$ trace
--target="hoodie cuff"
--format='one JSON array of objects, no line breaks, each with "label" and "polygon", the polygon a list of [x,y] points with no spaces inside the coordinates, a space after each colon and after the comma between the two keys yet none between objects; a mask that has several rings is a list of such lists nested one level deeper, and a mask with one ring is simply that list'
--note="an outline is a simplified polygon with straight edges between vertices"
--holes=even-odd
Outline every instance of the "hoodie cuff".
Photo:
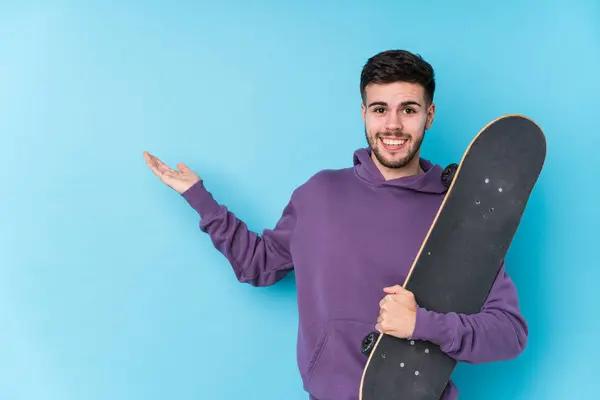
[{"label": "hoodie cuff", "polygon": [[220,206],[206,188],[202,179],[193,185],[180,195],[188,202],[188,203],[200,216],[203,219],[215,214],[220,210]]},{"label": "hoodie cuff", "polygon": [[442,351],[447,351],[452,346],[453,342],[452,332],[456,330],[453,329],[455,322],[454,315],[450,314],[437,313],[433,311],[427,310],[421,307],[417,307],[415,328],[413,333],[409,339],[414,340],[419,340],[428,341],[440,346]]}]

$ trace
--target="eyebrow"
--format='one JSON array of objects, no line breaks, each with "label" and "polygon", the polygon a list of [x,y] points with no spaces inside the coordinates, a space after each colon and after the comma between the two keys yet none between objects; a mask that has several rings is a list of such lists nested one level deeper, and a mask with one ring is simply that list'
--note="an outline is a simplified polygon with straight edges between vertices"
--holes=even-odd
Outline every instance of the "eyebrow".
[{"label": "eyebrow", "polygon": [[[408,105],[416,105],[420,107],[422,107],[422,105],[416,101],[410,100],[409,101],[405,101],[401,103],[401,106],[404,107]],[[389,105],[385,102],[381,101],[374,101],[376,102],[371,102],[368,107],[371,107],[377,105],[381,106],[385,106]]]}]

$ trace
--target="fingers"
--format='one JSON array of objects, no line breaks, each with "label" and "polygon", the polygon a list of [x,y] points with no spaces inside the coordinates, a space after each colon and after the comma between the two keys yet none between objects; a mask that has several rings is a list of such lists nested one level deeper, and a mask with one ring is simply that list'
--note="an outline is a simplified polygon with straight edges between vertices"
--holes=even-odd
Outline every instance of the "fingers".
[{"label": "fingers", "polygon": [[398,285],[394,285],[394,286],[384,288],[383,291],[389,294],[398,294],[406,291],[402,286]]},{"label": "fingers", "polygon": [[385,310],[389,307],[390,303],[394,301],[395,300],[393,296],[391,295],[386,295],[379,303],[380,310]]},{"label": "fingers", "polygon": [[407,296],[414,299],[414,294],[410,291],[399,285],[393,285],[395,286],[383,288],[384,292],[388,293],[387,297],[397,295]]},{"label": "fingers", "polygon": [[190,172],[190,169],[186,165],[182,163],[178,163],[177,166],[180,171],[184,173],[189,172]]},{"label": "fingers", "polygon": [[382,316],[380,316],[377,320],[375,327],[375,329],[381,333],[387,333],[391,332],[392,327],[390,321]]},{"label": "fingers", "polygon": [[159,159],[153,156],[150,156],[154,158],[153,159],[158,169],[162,172],[172,172],[175,171],[170,168]]},{"label": "fingers", "polygon": [[146,151],[144,153],[144,157],[149,165],[163,171],[166,170],[173,170],[170,168],[160,160],[160,159]]},{"label": "fingers", "polygon": [[155,175],[156,175],[160,178],[162,178],[162,171],[159,170],[155,157],[151,156],[148,152],[144,152],[144,157],[146,161],[146,163]]},{"label": "fingers", "polygon": [[147,152],[144,152],[144,157],[148,166],[155,171],[160,171],[158,170],[159,164],[159,160],[154,156]]},{"label": "fingers", "polygon": [[388,327],[388,315],[389,313],[387,309],[388,304],[386,304],[388,300],[386,295],[386,297],[380,303],[380,309],[379,314],[376,320],[376,327],[380,332],[384,332]]},{"label": "fingers", "polygon": [[162,178],[166,176],[175,177],[174,173],[178,172],[168,167],[168,166],[155,156],[146,151],[143,153],[147,164],[151,169],[158,177]]},{"label": "fingers", "polygon": [[402,294],[402,292],[398,293],[390,293],[383,297],[381,301],[380,300],[379,305],[381,309],[385,309],[391,302],[397,301],[397,296],[398,294]]},{"label": "fingers", "polygon": [[411,315],[414,315],[416,305],[414,299],[413,293],[399,285],[396,285],[384,288],[384,292],[387,293],[379,303],[380,310],[376,322],[375,328],[378,332],[403,338],[409,335],[410,323]]},{"label": "fingers", "polygon": [[414,297],[411,292],[404,290],[402,292],[396,293],[391,293],[382,298],[379,303],[379,318],[382,318],[385,313],[389,311],[395,311],[399,310],[399,307],[406,307],[406,305],[411,303],[411,297]]}]

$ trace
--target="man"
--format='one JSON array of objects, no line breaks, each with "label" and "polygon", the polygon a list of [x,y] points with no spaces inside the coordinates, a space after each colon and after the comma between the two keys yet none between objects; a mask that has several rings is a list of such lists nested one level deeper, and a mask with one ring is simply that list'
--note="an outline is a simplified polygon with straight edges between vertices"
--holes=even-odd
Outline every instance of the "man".
[{"label": "man", "polygon": [[[401,287],[446,193],[441,177],[442,168],[420,157],[421,144],[434,119],[434,70],[421,57],[405,51],[385,51],[369,59],[361,74],[362,113],[368,147],[354,151],[352,168],[319,171],[294,191],[274,229],[266,229],[260,234],[253,232],[225,206],[215,200],[200,177],[183,164],[172,170],[155,157],[145,152],[148,165],[161,180],[179,193],[199,213],[201,230],[209,235],[214,245],[229,261],[239,281],[258,286],[273,285],[294,268],[296,275],[299,316],[297,360],[304,387],[312,399],[357,399],[362,372],[367,359],[361,352],[361,340],[374,329],[401,338],[429,340],[460,362],[477,363],[511,359],[519,355],[525,347],[528,332],[526,323],[520,312],[516,290],[503,265],[483,309],[477,315],[441,314],[419,307],[411,293]],[[443,399],[456,399],[458,390],[451,381],[444,392]]]}]

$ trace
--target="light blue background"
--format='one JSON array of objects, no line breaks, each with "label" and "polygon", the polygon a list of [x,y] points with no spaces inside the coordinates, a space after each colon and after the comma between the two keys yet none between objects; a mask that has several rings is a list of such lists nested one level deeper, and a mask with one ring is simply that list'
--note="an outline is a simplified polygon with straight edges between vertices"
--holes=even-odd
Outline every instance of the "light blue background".
[{"label": "light blue background", "polygon": [[395,2],[254,2],[157,2],[0,2],[0,183],[0,397],[4,400],[305,399],[295,364],[296,303],[293,277],[271,288],[259,289],[237,283],[228,264],[199,230],[197,216],[177,194],[157,180],[146,167],[141,152],[149,150],[171,165],[183,161],[203,176],[212,192],[255,230],[273,226],[292,190],[319,169],[350,166],[354,149],[365,144],[358,91],[360,69],[368,57],[387,48],[405,48],[420,53],[436,67],[438,118],[424,146],[424,156],[440,164],[457,161],[474,134],[490,120],[507,113],[523,113],[535,119],[547,133],[549,154],[545,168],[508,257],[508,269],[516,283],[531,331],[529,346],[519,360],[487,365],[460,365],[454,377],[465,399],[594,399],[598,397],[599,273],[597,258],[599,173],[600,8],[595,1]]}]

